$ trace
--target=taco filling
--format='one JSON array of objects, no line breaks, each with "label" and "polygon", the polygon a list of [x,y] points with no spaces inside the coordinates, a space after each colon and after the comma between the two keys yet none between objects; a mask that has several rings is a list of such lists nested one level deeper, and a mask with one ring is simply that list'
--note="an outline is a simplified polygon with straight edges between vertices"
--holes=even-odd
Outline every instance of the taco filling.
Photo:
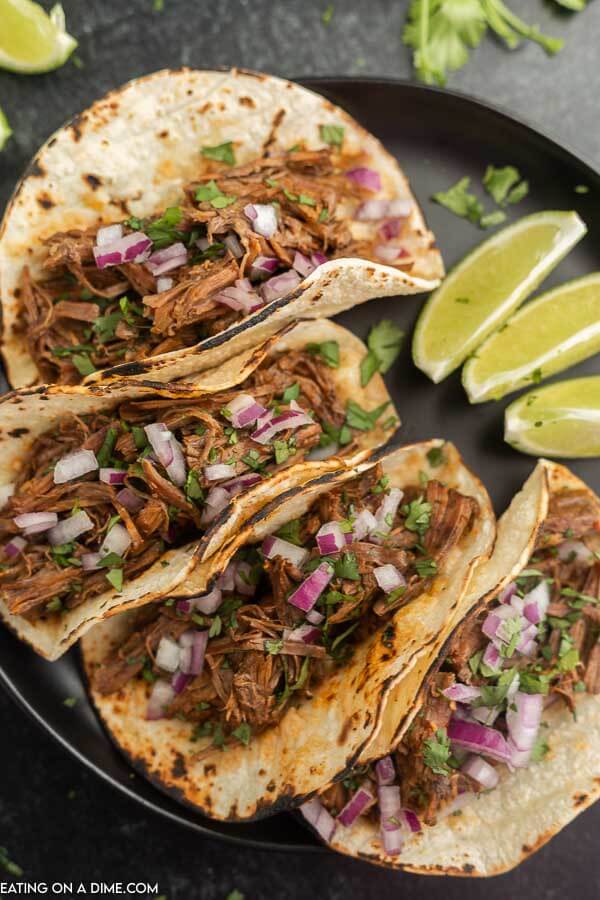
[{"label": "taco filling", "polygon": [[575,716],[578,694],[600,694],[600,563],[597,556],[599,523],[597,508],[585,492],[572,490],[555,493],[528,567],[491,603],[470,616],[453,635],[444,663],[428,683],[424,703],[394,753],[328,789],[321,798],[304,805],[303,812],[325,839],[330,839],[336,827],[351,827],[360,816],[368,816],[381,830],[383,848],[388,856],[400,853],[405,836],[457,810],[470,794],[494,790],[504,772],[534,764],[548,752],[543,710],[552,703],[562,703]]},{"label": "taco filling", "polygon": [[120,593],[125,582],[140,575],[168,550],[198,538],[233,498],[280,469],[300,462],[311,453],[318,456],[344,445],[349,450],[359,432],[372,428],[388,404],[368,412],[352,402],[344,409],[337,398],[331,367],[310,347],[266,359],[239,388],[213,393],[198,399],[149,395],[149,399],[125,401],[113,410],[78,416],[66,414],[56,428],[37,437],[24,463],[12,495],[0,513],[0,532],[3,556],[0,572],[0,595],[11,613],[33,618],[59,614],[111,588]]},{"label": "taco filling", "polygon": [[144,678],[152,684],[146,715],[150,719],[177,717],[193,723],[192,741],[206,736],[217,746],[238,741],[246,745],[253,735],[278,722],[290,704],[309,699],[316,686],[352,656],[353,648],[379,630],[384,644],[392,613],[425,591],[451,551],[466,537],[478,513],[478,502],[433,480],[424,485],[393,486],[378,464],[367,473],[321,495],[303,516],[287,523],[258,547],[244,547],[236,554],[208,595],[184,600],[170,599],[142,612],[130,636],[95,670],[92,687],[102,695],[117,692],[134,678]]},{"label": "taco filling", "polygon": [[310,151],[299,148],[236,166],[232,142],[203,150],[209,170],[186,188],[180,204],[151,219],[132,218],[97,229],[57,233],[46,240],[45,277],[35,280],[25,268],[21,290],[22,306],[21,327],[42,378],[49,382],[76,383],[95,370],[188,347],[220,332],[271,302],[294,291],[302,279],[328,260],[343,257],[361,257],[410,271],[421,244],[431,239],[411,233],[407,222],[414,204],[410,198],[380,199],[374,196],[383,187],[377,171],[360,165],[360,157],[345,157],[341,149],[344,128],[329,126],[327,149]]}]

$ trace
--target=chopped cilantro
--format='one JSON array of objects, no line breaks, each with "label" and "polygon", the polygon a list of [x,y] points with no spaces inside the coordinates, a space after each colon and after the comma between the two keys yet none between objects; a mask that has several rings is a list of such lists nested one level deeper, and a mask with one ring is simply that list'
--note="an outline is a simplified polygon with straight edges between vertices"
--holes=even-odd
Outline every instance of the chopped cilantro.
[{"label": "chopped cilantro", "polygon": [[225,163],[230,166],[235,165],[235,156],[232,142],[229,141],[212,147],[206,146],[202,148],[201,152],[204,157],[213,160]]},{"label": "chopped cilantro", "polygon": [[466,218],[473,223],[478,224],[484,211],[483,206],[476,196],[469,192],[470,181],[470,177],[464,177],[445,192],[437,192],[431,197],[435,202],[443,206],[450,211],[460,217]]},{"label": "chopped cilantro", "polygon": [[15,877],[20,878],[24,873],[23,869],[9,858],[7,849],[4,847],[0,847],[0,866],[7,872]]},{"label": "chopped cilantro", "polygon": [[336,577],[343,579],[358,581],[360,578],[357,559],[354,553],[350,552],[342,553],[342,556],[334,562],[334,569]]},{"label": "chopped cilantro", "polygon": [[484,229],[496,226],[504,222],[507,217],[505,212],[501,210],[498,210],[482,215],[479,221],[480,227]]},{"label": "chopped cilantro", "polygon": [[186,497],[190,500],[204,500],[204,491],[199,482],[199,476],[197,471],[193,469],[190,469],[187,476],[185,484],[185,491]]},{"label": "chopped cilantro", "polygon": [[236,729],[232,731],[232,735],[238,739],[243,745],[248,746],[251,738],[251,726],[247,723],[241,723]]},{"label": "chopped cilantro", "polygon": [[69,708],[73,708],[77,703],[78,702],[78,698],[74,697],[68,697],[63,700],[63,705]]},{"label": "chopped cilantro", "polygon": [[205,185],[198,188],[195,195],[197,201],[202,202],[209,202],[211,206],[216,209],[224,208],[230,205],[236,201],[238,197],[224,195],[214,180],[211,180]]},{"label": "chopped cilantro", "polygon": [[445,462],[445,458],[443,452],[443,445],[441,446],[432,447],[427,453],[427,458],[429,463],[431,467],[435,468],[441,465]]},{"label": "chopped cilantro", "polygon": [[222,620],[220,616],[216,615],[213,619],[209,631],[209,638],[217,637],[221,634],[222,628]]},{"label": "chopped cilantro", "polygon": [[399,354],[405,334],[392,320],[383,320],[371,328],[367,341],[368,352],[361,362],[360,370],[361,376],[361,386],[366,386],[377,371],[384,374],[389,370]]},{"label": "chopped cilantro", "polygon": [[[324,26],[328,27],[331,22],[334,12],[334,3],[329,3],[324,10],[321,17]],[[335,128],[339,126],[321,126],[321,128],[328,128],[326,127]],[[331,143],[330,140],[326,142]],[[343,131],[343,127],[341,130]]]},{"label": "chopped cilantro", "polygon": [[272,655],[276,655],[280,653],[283,647],[284,639],[279,639],[275,640],[264,640],[264,648],[268,653]]},{"label": "chopped cilantro", "polygon": [[415,562],[415,567],[417,572],[420,577],[427,577],[435,575],[437,572],[437,564],[435,560],[428,558],[420,559]]},{"label": "chopped cilantro", "polygon": [[534,369],[531,375],[531,381],[536,384],[540,383],[542,379],[542,369],[538,367],[538,368]]},{"label": "chopped cilantro", "polygon": [[123,572],[122,568],[114,568],[109,570],[106,574],[106,578],[109,582],[115,589],[117,592],[121,592],[123,587]]},{"label": "chopped cilantro", "polygon": [[450,769],[448,762],[451,755],[450,742],[445,729],[439,728],[433,737],[424,741],[423,760],[426,766],[432,770],[435,774],[442,775],[446,775],[450,774]]},{"label": "chopped cilantro", "polygon": [[97,460],[100,468],[107,467],[110,461],[117,439],[117,429],[113,427],[109,427],[105,435],[102,445],[96,455]]},{"label": "chopped cilantro", "polygon": [[507,197],[507,203],[511,204],[515,204],[521,201],[529,192],[529,185],[528,181],[524,180],[510,191]]},{"label": "chopped cilantro", "polygon": [[488,193],[492,196],[495,202],[500,205],[504,204],[510,191],[520,180],[521,176],[518,170],[513,166],[509,165],[501,168],[497,168],[492,165],[488,165],[483,178],[483,184]]},{"label": "chopped cilantro", "polygon": [[574,190],[577,194],[581,194],[581,195],[589,193],[590,189],[587,185],[580,184],[575,186]]},{"label": "chopped cilantro", "polygon": [[165,211],[162,216],[145,226],[145,232],[149,238],[153,241],[153,250],[161,249],[175,242],[181,238],[182,233],[176,229],[182,219],[182,210],[178,207],[168,207]]},{"label": "chopped cilantro", "polygon": [[534,745],[529,759],[533,762],[539,762],[544,759],[550,749],[546,738],[542,735],[537,738],[537,739]]},{"label": "chopped cilantro", "polygon": [[401,507],[402,514],[406,516],[405,527],[410,531],[416,532],[422,537],[429,528],[432,506],[429,502],[423,500],[423,495]]},{"label": "chopped cilantro", "polygon": [[300,392],[300,386],[298,382],[296,382],[285,389],[282,395],[282,402],[287,403],[298,399]]},{"label": "chopped cilantro", "polygon": [[390,404],[389,401],[374,409],[369,411],[363,409],[359,404],[350,399],[347,404],[346,415],[346,423],[350,428],[354,428],[358,430],[367,431],[373,429],[377,421]]},{"label": "chopped cilantro", "polygon": [[96,369],[89,356],[83,353],[77,353],[72,355],[71,362],[82,376],[86,376],[95,372]]},{"label": "chopped cilantro", "polygon": [[284,440],[275,440],[273,442],[273,447],[275,455],[275,460],[277,464],[285,463],[288,459],[293,450],[290,450],[289,442]]},{"label": "chopped cilantro", "polygon": [[339,345],[337,341],[326,341],[321,343],[311,343],[306,346],[306,349],[310,354],[319,356],[330,368],[338,368],[340,359],[339,349]]},{"label": "chopped cilantro", "polygon": [[298,202],[303,205],[314,207],[316,206],[316,202],[311,196],[300,193],[298,197]]},{"label": "chopped cilantro", "polygon": [[146,434],[144,428],[136,425],[131,426],[131,431],[135,445],[138,450],[144,450],[148,446],[148,442]]},{"label": "chopped cilantro", "polygon": [[62,611],[63,607],[62,601],[59,597],[55,597],[47,603],[45,607],[47,611],[52,612],[58,612]]},{"label": "chopped cilantro", "polygon": [[297,546],[302,546],[302,542],[300,537],[301,521],[300,519],[294,519],[284,525],[276,532],[276,536]]},{"label": "chopped cilantro", "polygon": [[372,491],[373,494],[378,494],[386,492],[389,487],[390,481],[390,477],[387,475],[383,475],[378,481]]},{"label": "chopped cilantro", "polygon": [[105,343],[115,336],[115,331],[118,324],[122,318],[122,313],[118,311],[97,318],[92,327],[97,336],[100,343]]},{"label": "chopped cilantro", "polygon": [[261,460],[261,456],[259,452],[253,449],[248,451],[245,455],[241,457],[242,461],[250,468],[260,473],[265,467],[265,462]]}]

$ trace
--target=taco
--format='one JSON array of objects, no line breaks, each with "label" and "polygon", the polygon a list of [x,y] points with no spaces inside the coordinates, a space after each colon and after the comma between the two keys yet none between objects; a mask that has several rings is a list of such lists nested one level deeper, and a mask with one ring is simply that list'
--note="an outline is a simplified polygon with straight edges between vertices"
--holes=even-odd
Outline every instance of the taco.
[{"label": "taco", "polygon": [[199,369],[194,354],[202,354],[202,368],[210,368],[277,330],[286,321],[329,316],[373,297],[429,291],[444,273],[441,258],[405,177],[394,158],[352,118],[319,95],[290,82],[253,72],[160,71],[132,82],[102,98],[51,137],[35,157],[9,204],[0,233],[0,287],[3,315],[3,351],[10,382],[16,387],[40,382],[78,383],[86,377],[145,374],[144,360],[154,356],[168,363],[174,354],[186,358],[189,372]]},{"label": "taco", "polygon": [[259,507],[288,488],[343,465],[341,457],[356,459],[385,442],[399,423],[380,375],[361,388],[359,369],[367,349],[359,339],[328,320],[301,323],[286,334],[189,381],[160,384],[120,381],[104,387],[54,386],[20,391],[0,401],[2,460],[0,486],[5,503],[0,513],[0,544],[3,548],[0,575],[0,612],[7,622],[41,654],[56,659],[97,618],[162,597],[183,582],[201,559],[216,551]]},{"label": "taco", "polygon": [[600,681],[600,562],[600,499],[566,468],[542,460],[499,524],[497,544],[492,558],[477,574],[474,585],[486,594],[454,631],[425,680],[408,719],[393,719],[397,730],[395,751],[348,775],[304,807],[304,814],[331,846],[346,854],[421,873],[490,876],[514,868],[597,798],[600,790],[600,731],[598,724]]},{"label": "taco", "polygon": [[495,527],[487,494],[451,445],[435,441],[384,451],[375,459],[343,472],[331,473],[285,494],[250,520],[238,536],[196,570],[209,590],[183,601],[170,599],[136,614],[119,615],[90,630],[81,645],[92,698],[110,735],[135,766],[165,791],[219,820],[242,820],[259,817],[293,806],[348,767],[377,736],[390,691],[434,652],[445,619],[459,607],[476,559],[490,553]]}]

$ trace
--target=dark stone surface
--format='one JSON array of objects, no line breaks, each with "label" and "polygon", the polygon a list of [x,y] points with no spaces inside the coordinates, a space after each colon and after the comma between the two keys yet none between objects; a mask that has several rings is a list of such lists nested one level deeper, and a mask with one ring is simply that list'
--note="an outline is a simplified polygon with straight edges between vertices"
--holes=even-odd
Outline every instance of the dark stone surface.
[{"label": "dark stone surface", "polygon": [[[591,898],[600,895],[597,836],[600,825],[600,808],[588,811],[518,871],[489,882],[421,878],[391,873],[327,855],[294,856],[231,847],[206,840],[147,813],[88,773],[45,736],[5,696],[0,696],[2,730],[0,792],[0,839],[31,880],[157,881],[169,900],[195,898],[220,900],[236,887],[249,898],[390,898],[394,896],[457,898],[487,896],[491,900],[511,898]],[[4,203],[27,160],[50,132],[96,97],[129,78],[163,66],[194,65],[200,67],[237,64],[289,76],[365,74],[401,77],[410,76],[410,58],[399,39],[407,3],[400,0],[356,0],[336,3],[331,24],[326,28],[320,19],[326,3],[321,0],[252,0],[224,0],[219,4],[165,0],[163,13],[152,12],[152,0],[84,2],[65,1],[69,30],[79,38],[82,69],[69,63],[57,72],[35,78],[0,74],[0,101],[16,133],[0,159],[0,203]],[[567,47],[552,61],[532,44],[510,54],[489,38],[467,68],[451,79],[451,86],[508,108],[600,165],[600,129],[595,88],[600,5],[592,3],[585,13],[574,16],[540,0],[512,0],[512,6],[529,21],[539,21],[545,30],[566,37]],[[402,109],[389,110],[401,121]]]}]

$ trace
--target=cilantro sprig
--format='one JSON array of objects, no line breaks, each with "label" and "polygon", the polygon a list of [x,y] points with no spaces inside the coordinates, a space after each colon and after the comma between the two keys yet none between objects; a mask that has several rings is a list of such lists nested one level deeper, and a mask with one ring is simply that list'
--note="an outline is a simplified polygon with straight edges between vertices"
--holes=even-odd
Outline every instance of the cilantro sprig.
[{"label": "cilantro sprig", "polygon": [[371,328],[367,341],[368,352],[362,361],[360,366],[361,384],[364,388],[376,372],[384,374],[389,370],[399,355],[404,337],[404,333],[392,320],[383,320]]}]

